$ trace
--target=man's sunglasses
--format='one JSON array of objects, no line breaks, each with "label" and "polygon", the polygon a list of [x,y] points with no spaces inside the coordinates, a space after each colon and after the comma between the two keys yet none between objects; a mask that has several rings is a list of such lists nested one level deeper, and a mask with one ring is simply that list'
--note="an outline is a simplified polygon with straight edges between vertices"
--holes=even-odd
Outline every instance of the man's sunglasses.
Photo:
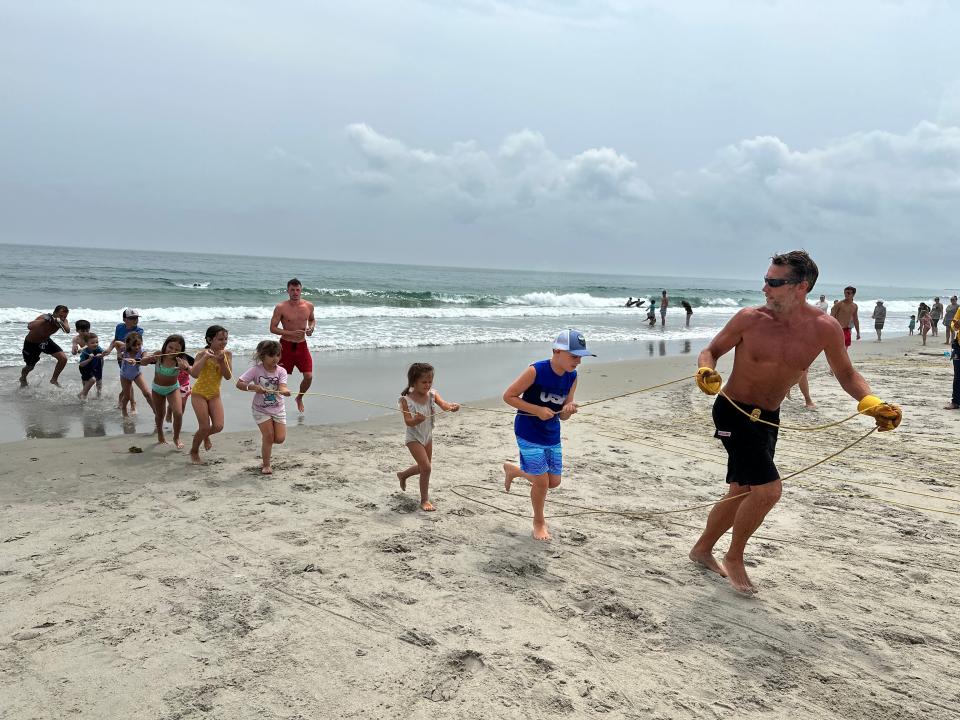
[{"label": "man's sunglasses", "polygon": [[775,288],[783,286],[787,284],[798,284],[801,280],[792,279],[788,278],[776,278],[764,277],[764,283],[769,286]]}]

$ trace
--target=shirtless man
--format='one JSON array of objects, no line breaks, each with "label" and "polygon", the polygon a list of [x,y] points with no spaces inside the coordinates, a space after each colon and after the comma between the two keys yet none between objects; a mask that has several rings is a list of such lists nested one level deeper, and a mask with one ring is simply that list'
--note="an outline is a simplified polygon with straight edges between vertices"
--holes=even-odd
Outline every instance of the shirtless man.
[{"label": "shirtless man", "polygon": [[[746,308],[737,313],[700,354],[697,384],[706,394],[718,394],[722,380],[715,368],[718,359],[735,347],[734,365],[723,394],[716,400],[712,411],[717,434],[728,454],[727,482],[730,487],[725,499],[711,509],[704,531],[688,555],[690,559],[725,577],[736,590],[745,593],[757,592],[746,573],[743,556],[745,545],[781,496],[781,480],[773,459],[779,429],[744,416],[732,403],[770,423],[779,424],[779,408],[790,387],[822,351],[842,388],[859,402],[859,410],[874,417],[880,431],[892,430],[899,424],[902,414],[899,408],[871,395],[869,385],[851,365],[838,324],[805,299],[818,278],[818,268],[804,250],[774,256],[764,279],[765,306]],[[713,555],[714,544],[732,527],[732,541],[721,564]]]},{"label": "shirtless man", "polygon": [[856,331],[856,339],[861,340],[858,315],[858,305],[852,301],[856,293],[856,288],[848,285],[844,290],[844,300],[835,302],[831,310],[831,316],[835,318],[842,328],[845,348],[851,346],[851,335],[850,326],[852,324]]},{"label": "shirtless man", "polygon": [[270,326],[271,333],[280,335],[281,353],[280,365],[290,374],[297,368],[302,372],[302,379],[296,399],[296,403],[299,413],[305,412],[302,396],[312,384],[313,372],[312,358],[305,337],[313,334],[316,323],[313,304],[301,299],[302,284],[296,277],[287,282],[288,301],[277,304],[272,315]]},{"label": "shirtless man", "polygon": [[34,368],[39,360],[41,352],[52,356],[58,361],[50,379],[50,383],[59,387],[58,379],[60,374],[67,363],[66,353],[51,339],[52,335],[61,330],[65,333],[70,334],[70,326],[67,320],[69,310],[66,306],[58,305],[52,313],[43,314],[27,324],[28,332],[24,340],[22,354],[25,364],[20,377],[21,388],[27,386],[27,376]]},{"label": "shirtless man", "polygon": [[667,309],[669,304],[669,300],[666,289],[662,291],[660,311],[661,319],[661,326],[665,328],[665,322]]}]

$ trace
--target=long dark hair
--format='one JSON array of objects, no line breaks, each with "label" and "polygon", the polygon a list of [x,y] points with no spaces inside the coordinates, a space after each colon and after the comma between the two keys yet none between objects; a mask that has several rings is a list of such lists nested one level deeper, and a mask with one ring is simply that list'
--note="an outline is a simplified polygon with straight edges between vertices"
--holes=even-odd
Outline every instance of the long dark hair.
[{"label": "long dark hair", "polygon": [[431,364],[418,362],[413,364],[408,368],[407,375],[408,381],[406,386],[401,393],[401,397],[408,395],[415,383],[423,376],[429,374],[434,373],[434,368]]},{"label": "long dark hair", "polygon": [[168,344],[172,342],[178,342],[181,348],[181,352],[177,354],[175,360],[183,356],[186,349],[186,345],[184,337],[178,334],[170,334],[164,341],[161,347],[160,354],[167,354],[168,350]]}]

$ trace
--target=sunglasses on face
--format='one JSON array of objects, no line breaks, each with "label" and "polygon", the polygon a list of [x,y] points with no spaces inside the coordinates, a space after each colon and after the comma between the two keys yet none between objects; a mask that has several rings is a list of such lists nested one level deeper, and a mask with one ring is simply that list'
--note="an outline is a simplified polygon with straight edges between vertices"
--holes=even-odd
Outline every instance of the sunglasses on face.
[{"label": "sunglasses on face", "polygon": [[764,277],[764,283],[770,287],[775,288],[783,286],[787,284],[797,284],[801,281],[799,280],[787,278],[776,278]]}]

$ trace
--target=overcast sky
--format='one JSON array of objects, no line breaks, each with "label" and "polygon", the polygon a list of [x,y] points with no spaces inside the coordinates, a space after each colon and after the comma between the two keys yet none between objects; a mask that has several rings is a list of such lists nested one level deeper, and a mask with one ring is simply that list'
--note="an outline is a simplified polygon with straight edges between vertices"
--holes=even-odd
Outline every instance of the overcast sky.
[{"label": "overcast sky", "polygon": [[951,288],[959,283],[960,202],[960,4],[948,2],[821,1],[419,0],[142,2],[111,0],[36,3],[0,0],[0,242],[203,251],[432,264],[733,277],[751,276],[772,252],[804,246],[834,280]]}]

